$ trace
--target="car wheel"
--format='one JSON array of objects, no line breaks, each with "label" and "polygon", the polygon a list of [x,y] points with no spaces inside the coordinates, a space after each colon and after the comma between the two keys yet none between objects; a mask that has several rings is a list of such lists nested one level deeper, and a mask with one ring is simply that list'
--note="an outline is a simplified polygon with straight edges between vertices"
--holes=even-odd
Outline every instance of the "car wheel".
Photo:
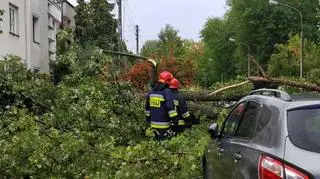
[{"label": "car wheel", "polygon": [[208,178],[207,171],[206,166],[207,168],[206,163],[206,158],[207,157],[203,156],[202,161],[202,166],[203,174],[203,178],[206,179]]}]

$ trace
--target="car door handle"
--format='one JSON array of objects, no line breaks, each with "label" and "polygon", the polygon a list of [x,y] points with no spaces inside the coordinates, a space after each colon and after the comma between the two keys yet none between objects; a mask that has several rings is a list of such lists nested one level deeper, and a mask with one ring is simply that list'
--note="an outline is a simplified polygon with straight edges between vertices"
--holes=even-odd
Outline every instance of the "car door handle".
[{"label": "car door handle", "polygon": [[224,153],[224,149],[222,148],[218,148],[218,152],[220,153]]},{"label": "car door handle", "polygon": [[233,155],[233,159],[236,161],[242,160],[240,159],[242,158],[241,154],[237,153]]}]

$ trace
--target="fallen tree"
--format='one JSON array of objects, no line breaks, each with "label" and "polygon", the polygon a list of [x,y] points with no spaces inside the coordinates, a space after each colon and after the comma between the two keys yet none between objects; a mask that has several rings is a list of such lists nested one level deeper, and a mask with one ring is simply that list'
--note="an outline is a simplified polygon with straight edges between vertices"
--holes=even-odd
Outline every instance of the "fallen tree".
[{"label": "fallen tree", "polygon": [[216,108],[208,106],[196,104],[191,102],[188,102],[188,107],[189,111],[194,112],[200,112],[201,115],[204,115],[208,117],[206,118],[215,119],[216,119],[218,115]]},{"label": "fallen tree", "polygon": [[250,77],[247,79],[253,83],[260,83],[258,82],[269,84],[283,85],[288,86],[300,88],[306,89],[304,90],[315,91],[320,92],[320,86],[317,85],[312,83],[306,82],[300,82],[283,79],[276,78],[272,78],[256,77]]},{"label": "fallen tree", "polygon": [[237,84],[224,87],[217,90],[209,94],[209,96],[215,95],[214,96],[223,91],[236,88],[247,84],[251,81],[244,81],[244,82]]},{"label": "fallen tree", "polygon": [[[184,98],[187,101],[225,101],[237,101],[247,94],[237,94],[233,96],[222,95],[210,95],[210,91],[207,90],[203,91],[195,91],[181,90],[180,93]],[[147,94],[148,93],[137,93],[136,95],[140,98],[145,98]]]}]

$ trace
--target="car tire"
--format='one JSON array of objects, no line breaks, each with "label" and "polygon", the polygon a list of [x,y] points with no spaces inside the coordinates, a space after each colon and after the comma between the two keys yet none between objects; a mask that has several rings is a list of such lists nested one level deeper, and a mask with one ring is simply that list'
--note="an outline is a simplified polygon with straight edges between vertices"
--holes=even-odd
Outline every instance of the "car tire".
[{"label": "car tire", "polygon": [[204,155],[202,158],[202,163],[203,177],[204,179],[208,179],[207,171],[206,166],[207,168],[206,163],[206,158]]}]

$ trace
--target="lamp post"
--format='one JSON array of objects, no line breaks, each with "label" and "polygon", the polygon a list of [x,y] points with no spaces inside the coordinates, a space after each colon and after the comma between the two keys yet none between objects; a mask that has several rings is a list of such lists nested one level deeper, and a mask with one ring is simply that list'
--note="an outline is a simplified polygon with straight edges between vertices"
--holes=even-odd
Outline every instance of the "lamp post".
[{"label": "lamp post", "polygon": [[238,42],[238,43],[243,45],[247,47],[248,51],[248,61],[247,68],[248,66],[248,71],[247,74],[249,78],[250,76],[250,65],[251,53],[250,46],[247,44],[243,42],[239,41],[237,41],[237,40],[233,38],[229,38],[229,41],[234,42]]},{"label": "lamp post", "polygon": [[280,5],[294,10],[299,14],[300,18],[300,34],[301,38],[300,41],[301,39],[300,46],[301,44],[300,51],[300,78],[304,77],[303,76],[303,16],[301,12],[302,11],[300,11],[296,8],[292,6],[282,3],[279,2],[274,0],[269,0],[269,4],[274,5]]}]

